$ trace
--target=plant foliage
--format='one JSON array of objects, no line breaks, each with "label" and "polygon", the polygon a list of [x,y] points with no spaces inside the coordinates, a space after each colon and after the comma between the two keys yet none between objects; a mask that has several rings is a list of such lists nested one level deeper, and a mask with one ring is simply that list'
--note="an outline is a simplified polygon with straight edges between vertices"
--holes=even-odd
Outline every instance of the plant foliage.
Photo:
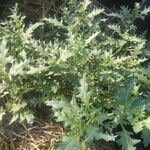
[{"label": "plant foliage", "polygon": [[[1,119],[8,113],[12,114],[12,118],[10,124],[16,121],[26,121],[31,123],[33,119],[33,115],[31,107],[35,107],[38,105],[45,104],[52,107],[56,121],[63,123],[66,132],[61,141],[58,145],[58,149],[63,150],[85,150],[90,149],[92,142],[101,140],[118,142],[122,147],[123,150],[134,150],[137,143],[140,142],[140,139],[133,139],[133,134],[141,133],[145,146],[150,145],[150,108],[149,110],[150,103],[149,99],[150,81],[149,67],[141,65],[147,58],[145,44],[145,40],[135,34],[135,28],[132,21],[133,15],[137,15],[136,10],[128,13],[127,26],[117,21],[120,16],[116,14],[116,22],[112,23],[109,19],[115,14],[106,14],[104,9],[99,9],[91,6],[88,0],[83,1],[79,3],[77,1],[71,0],[69,6],[64,11],[64,15],[61,19],[53,18],[46,18],[37,23],[27,26],[22,15],[18,14],[17,7],[12,10],[12,14],[7,20],[0,23],[0,118]],[[123,9],[120,14],[126,17],[127,10]]]}]

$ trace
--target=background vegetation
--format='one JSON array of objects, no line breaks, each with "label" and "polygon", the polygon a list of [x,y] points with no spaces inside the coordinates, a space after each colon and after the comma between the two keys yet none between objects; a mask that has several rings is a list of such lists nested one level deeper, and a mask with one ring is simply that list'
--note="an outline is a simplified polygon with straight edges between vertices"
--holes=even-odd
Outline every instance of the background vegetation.
[{"label": "background vegetation", "polygon": [[[108,13],[102,8],[96,8],[87,0],[79,2],[75,0],[71,0],[63,10],[62,15],[49,17],[39,15],[40,20],[30,23],[26,21],[24,16],[19,13],[17,4],[12,10],[10,16],[0,23],[0,107],[0,119],[2,123],[7,118],[8,125],[23,124],[30,128],[36,123],[35,118],[40,118],[44,119],[48,122],[58,122],[63,126],[64,130],[63,136],[56,146],[56,149],[63,150],[71,150],[69,149],[80,150],[97,149],[106,143],[113,144],[113,149],[133,150],[139,147],[145,148],[149,146],[150,140],[150,109],[149,93],[150,87],[150,69],[148,64],[149,54],[149,47],[146,46],[146,41],[143,36],[137,36],[134,22],[137,17],[142,17],[149,12],[149,8],[139,12],[140,6],[138,5],[131,11],[124,7],[120,12],[112,13]],[[62,133],[62,128],[58,134],[58,138]],[[34,149],[31,145],[26,149]],[[40,147],[38,149],[45,149]]]}]

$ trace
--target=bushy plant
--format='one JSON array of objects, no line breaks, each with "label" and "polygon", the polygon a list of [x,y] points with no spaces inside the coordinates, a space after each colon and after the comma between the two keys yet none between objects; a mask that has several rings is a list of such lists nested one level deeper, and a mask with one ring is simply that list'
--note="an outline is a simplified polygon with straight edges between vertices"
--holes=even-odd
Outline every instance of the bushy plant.
[{"label": "bushy plant", "polygon": [[[11,124],[15,121],[26,121],[31,122],[33,118],[30,107],[38,105],[45,104],[52,107],[56,121],[63,122],[66,132],[61,141],[57,149],[64,150],[68,150],[72,149],[77,150],[85,150],[90,149],[91,144],[96,140],[114,141],[121,145],[123,150],[135,150],[135,144],[141,141],[132,137],[133,134],[141,133],[145,146],[148,146],[150,137],[150,112],[149,108],[150,104],[149,99],[150,96],[149,91],[150,84],[149,77],[149,67],[143,67],[142,63],[146,60],[147,56],[145,46],[145,41],[142,37],[138,37],[135,33],[135,26],[130,26],[134,12],[129,13],[128,21],[126,22],[127,26],[117,23],[113,24],[108,20],[115,14],[106,14],[104,9],[99,9],[90,6],[90,2],[87,0],[79,3],[76,1],[70,1],[70,8],[64,10],[64,16],[62,19],[50,18],[45,18],[40,22],[26,27],[23,17],[17,13],[17,7],[12,11],[12,15],[5,22],[1,22],[0,27],[0,39],[1,43],[0,50],[0,90],[1,110],[0,119],[7,113],[11,113],[12,117]],[[120,17],[120,14],[114,17]],[[123,13],[119,13],[124,16]]]}]

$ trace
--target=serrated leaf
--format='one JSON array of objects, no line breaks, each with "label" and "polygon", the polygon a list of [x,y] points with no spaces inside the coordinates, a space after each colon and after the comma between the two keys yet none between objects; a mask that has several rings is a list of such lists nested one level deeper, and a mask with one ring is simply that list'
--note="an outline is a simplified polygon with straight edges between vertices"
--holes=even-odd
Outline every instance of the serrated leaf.
[{"label": "serrated leaf", "polygon": [[25,106],[28,104],[24,102],[20,103],[13,103],[12,106],[11,111],[13,112],[17,112],[21,109],[26,107]]},{"label": "serrated leaf", "polygon": [[50,22],[48,23],[55,25],[53,26],[64,27],[62,28],[66,27],[63,25],[63,21],[62,20],[60,21],[59,22],[57,18],[52,19],[54,18],[45,18],[44,21]]},{"label": "serrated leaf", "polygon": [[0,109],[0,122],[5,114],[5,111],[2,109]]},{"label": "serrated leaf", "polygon": [[34,117],[33,114],[30,114],[32,113],[27,111],[22,114],[25,121],[26,119],[27,122],[28,123],[32,124],[33,122]]},{"label": "serrated leaf", "polygon": [[146,6],[141,12],[141,14],[146,15],[149,13],[150,13],[150,7],[146,8]]},{"label": "serrated leaf", "polygon": [[145,147],[147,147],[150,143],[150,129],[149,129],[146,127],[144,127],[142,132],[143,142]]},{"label": "serrated leaf", "polygon": [[82,79],[80,81],[79,93],[78,97],[80,98],[84,101],[88,101],[90,98],[91,93],[89,92],[88,91],[88,85],[86,77],[86,75],[84,74]]},{"label": "serrated leaf", "polygon": [[102,122],[108,119],[108,114],[102,110],[98,110],[97,114],[95,118],[96,121],[100,124],[104,123]]},{"label": "serrated leaf", "polygon": [[89,37],[85,42],[85,45],[87,45],[98,36],[100,32],[98,31],[96,32]]},{"label": "serrated leaf", "polygon": [[148,118],[147,119],[143,121],[144,126],[142,134],[143,140],[145,147],[147,147],[150,143],[150,117]]},{"label": "serrated leaf", "polygon": [[115,140],[115,136],[110,135],[105,133],[102,133],[98,127],[94,126],[89,126],[91,127],[87,128],[86,133],[87,131],[87,140],[92,141],[95,139],[97,140],[101,140],[102,139],[106,141],[114,141]]},{"label": "serrated leaf", "polygon": [[89,0],[84,0],[82,4],[83,5],[85,10],[87,9],[87,6],[92,2]]},{"label": "serrated leaf", "polygon": [[133,125],[133,129],[135,133],[139,133],[143,128],[143,122],[141,121],[139,122],[135,122]]},{"label": "serrated leaf", "polygon": [[32,75],[38,73],[42,73],[40,72],[45,71],[49,68],[44,66],[34,67],[30,66],[30,70],[25,73],[28,74]]},{"label": "serrated leaf", "polygon": [[78,109],[79,109],[79,107],[77,103],[77,101],[75,95],[74,96],[73,94],[72,99],[70,103],[72,106]]},{"label": "serrated leaf", "polygon": [[7,40],[4,38],[3,38],[1,43],[0,44],[0,62],[4,68],[5,66],[8,62],[12,62],[12,60],[13,60],[11,56],[8,55],[8,50],[9,50],[7,46]]},{"label": "serrated leaf", "polygon": [[97,9],[93,10],[90,14],[89,12],[88,17],[92,19],[96,16],[105,11],[103,10],[105,9]]},{"label": "serrated leaf", "polygon": [[140,142],[140,140],[134,139],[132,139],[130,135],[131,135],[131,133],[125,130],[124,130],[118,134],[120,134],[120,140],[119,140],[122,146],[122,150],[136,150],[136,147],[134,145]]},{"label": "serrated leaf", "polygon": [[75,136],[74,137],[70,137],[64,136],[62,139],[62,141],[59,145],[58,143],[58,148],[55,149],[57,150],[80,150],[80,146],[79,137]]},{"label": "serrated leaf", "polygon": [[150,117],[149,117],[143,121],[145,127],[149,129],[150,131]]},{"label": "serrated leaf", "polygon": [[90,141],[93,141],[95,138],[96,140],[99,133],[99,128],[95,126],[90,126],[90,127],[86,129],[87,138],[86,139]]},{"label": "serrated leaf", "polygon": [[108,142],[110,141],[114,141],[115,140],[115,136],[104,133],[102,133],[98,135],[96,139],[97,140],[103,139],[104,140]]},{"label": "serrated leaf", "polygon": [[60,54],[60,58],[59,59],[64,62],[66,62],[68,58],[70,58],[72,55],[72,53],[68,50],[64,48],[65,49],[61,49],[59,50]]},{"label": "serrated leaf", "polygon": [[9,121],[9,125],[13,123],[19,118],[18,114],[13,114],[13,116],[10,122]]},{"label": "serrated leaf", "polygon": [[133,89],[133,93],[134,95],[138,95],[139,93],[139,91],[140,85],[134,85]]},{"label": "serrated leaf", "polygon": [[24,68],[25,69],[28,65],[28,60],[25,60],[25,61],[18,63],[17,62],[13,63],[9,71],[9,76],[10,80],[12,80],[12,76],[21,75],[25,74]]},{"label": "serrated leaf", "polygon": [[48,106],[52,106],[54,110],[55,109],[60,109],[64,107],[68,107],[69,105],[70,104],[64,101],[52,100],[50,101],[48,101],[46,105]]},{"label": "serrated leaf", "polygon": [[32,37],[33,35],[34,30],[38,28],[40,26],[44,24],[42,23],[36,23],[32,25],[25,31],[25,33],[23,35],[24,40],[26,40]]}]

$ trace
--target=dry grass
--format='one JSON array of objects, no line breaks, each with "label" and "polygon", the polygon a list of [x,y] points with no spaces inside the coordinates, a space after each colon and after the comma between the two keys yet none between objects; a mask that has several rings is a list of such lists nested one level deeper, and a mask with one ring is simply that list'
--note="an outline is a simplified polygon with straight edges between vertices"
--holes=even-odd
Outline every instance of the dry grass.
[{"label": "dry grass", "polygon": [[28,127],[24,124],[19,124],[19,123],[11,125],[1,123],[0,132],[0,150],[54,150],[54,147],[55,145],[58,141],[60,137],[63,133],[63,128],[57,124],[49,123],[42,122],[36,121],[32,126]]}]

